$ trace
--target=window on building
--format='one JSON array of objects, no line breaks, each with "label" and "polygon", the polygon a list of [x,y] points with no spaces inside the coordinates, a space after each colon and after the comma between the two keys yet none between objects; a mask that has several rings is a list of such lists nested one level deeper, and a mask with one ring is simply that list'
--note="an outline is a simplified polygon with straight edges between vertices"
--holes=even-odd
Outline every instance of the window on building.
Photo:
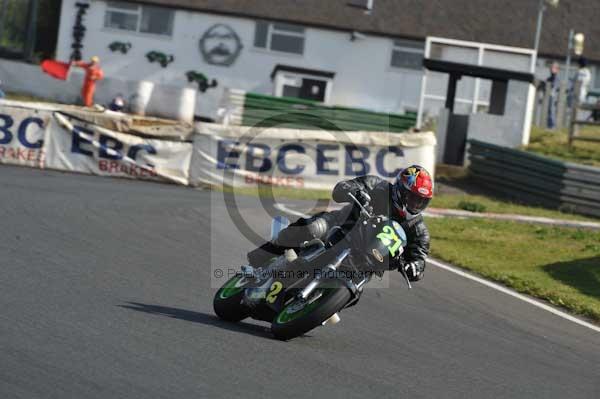
[{"label": "window on building", "polygon": [[284,23],[273,23],[265,21],[257,21],[255,30],[254,47],[261,48],[282,52],[297,54],[303,54],[305,41],[305,31],[304,27],[296,25]]},{"label": "window on building", "polygon": [[148,6],[143,6],[129,3],[119,2],[108,2],[105,18],[105,27],[113,29],[127,30],[128,31],[168,36],[172,35],[174,11],[160,7]]},{"label": "window on building", "polygon": [[422,64],[424,52],[423,45],[420,43],[395,39],[392,51],[391,62],[391,66],[395,68],[400,68],[416,70],[422,70]]},{"label": "window on building", "polygon": [[105,27],[124,30],[137,31],[137,28],[139,16],[139,6],[131,4],[115,2],[109,2],[105,16]]},{"label": "window on building", "polygon": [[142,10],[140,28],[140,32],[171,36],[173,24],[173,11],[158,7],[143,6]]}]

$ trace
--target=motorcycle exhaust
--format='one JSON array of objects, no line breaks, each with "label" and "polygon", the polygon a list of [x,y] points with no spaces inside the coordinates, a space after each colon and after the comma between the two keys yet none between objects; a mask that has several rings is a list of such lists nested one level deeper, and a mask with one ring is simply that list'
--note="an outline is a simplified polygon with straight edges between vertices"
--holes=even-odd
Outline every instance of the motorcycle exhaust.
[{"label": "motorcycle exhaust", "polygon": [[[321,278],[322,277],[318,276],[313,280],[299,293],[298,297],[302,299],[306,300],[311,293],[312,293],[319,283]],[[333,270],[333,271],[337,270],[337,269],[350,253],[350,249],[346,249],[340,253],[332,264],[328,265],[325,269]]]},{"label": "motorcycle exhaust", "polygon": [[322,323],[322,325],[331,324],[333,325],[339,323],[341,319],[338,314],[339,313],[336,313]]}]

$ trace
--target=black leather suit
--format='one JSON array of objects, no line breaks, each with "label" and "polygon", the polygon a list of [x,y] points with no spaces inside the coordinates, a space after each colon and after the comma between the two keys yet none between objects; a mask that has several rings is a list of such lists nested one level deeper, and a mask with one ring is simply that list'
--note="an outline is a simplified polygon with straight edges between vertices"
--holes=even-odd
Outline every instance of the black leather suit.
[{"label": "black leather suit", "polygon": [[[423,276],[426,259],[429,253],[430,236],[421,214],[408,219],[400,215],[393,206],[391,192],[392,185],[387,181],[376,176],[367,175],[350,180],[339,182],[335,187],[332,194],[333,200],[339,203],[350,202],[349,193],[355,195],[360,191],[366,192],[371,198],[371,205],[375,214],[387,215],[401,224],[407,234],[408,244],[400,259],[396,259],[394,264],[390,265],[390,269],[405,267],[409,278],[413,281],[420,280]],[[285,249],[290,248],[296,249],[300,243],[316,238],[322,238],[330,228],[337,225],[349,230],[354,223],[359,212],[355,205],[348,205],[340,210],[320,213],[310,218],[301,218],[282,231],[274,242],[268,242],[248,254],[248,259],[251,265],[258,266],[274,256],[281,255]]]}]

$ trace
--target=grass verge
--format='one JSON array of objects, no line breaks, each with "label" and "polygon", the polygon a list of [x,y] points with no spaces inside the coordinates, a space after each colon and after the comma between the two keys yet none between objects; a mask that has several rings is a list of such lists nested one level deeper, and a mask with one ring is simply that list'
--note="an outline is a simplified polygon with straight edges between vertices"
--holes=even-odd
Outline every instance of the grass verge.
[{"label": "grass verge", "polygon": [[546,300],[555,305],[600,322],[600,232],[565,228],[544,227],[503,221],[443,219],[428,219],[427,223],[432,236],[431,248],[433,256],[515,289],[516,291]]},{"label": "grass verge", "polygon": [[442,194],[434,196],[429,207],[452,209],[458,209],[472,211],[480,211],[492,213],[507,214],[516,214],[530,216],[545,217],[566,220],[597,221],[599,220],[589,217],[543,208],[523,205],[479,195],[459,194]]},{"label": "grass verge", "polygon": [[[592,142],[575,140],[571,149],[568,145],[568,135],[566,130],[551,131],[533,127],[531,131],[530,143],[524,150],[560,160],[595,166],[600,166],[600,142]],[[582,127],[579,136],[592,137],[600,139],[600,129],[597,127]]]}]

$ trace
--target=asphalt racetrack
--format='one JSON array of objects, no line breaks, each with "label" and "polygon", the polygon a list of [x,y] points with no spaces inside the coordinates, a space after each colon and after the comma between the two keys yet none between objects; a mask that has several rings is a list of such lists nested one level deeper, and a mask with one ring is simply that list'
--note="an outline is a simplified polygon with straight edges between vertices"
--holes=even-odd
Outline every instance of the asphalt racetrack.
[{"label": "asphalt racetrack", "polygon": [[[598,333],[445,270],[429,267],[424,281],[407,291],[399,273],[391,276],[391,288],[367,290],[359,305],[341,313],[342,322],[286,343],[272,339],[265,324],[249,320],[239,324],[223,323],[213,315],[211,279],[215,266],[239,266],[251,244],[233,224],[219,194],[175,186],[2,166],[0,170],[0,252],[0,398],[364,398],[600,398],[600,337]],[[238,202],[241,216],[261,234],[267,235],[270,221],[256,198],[246,197]]]}]

